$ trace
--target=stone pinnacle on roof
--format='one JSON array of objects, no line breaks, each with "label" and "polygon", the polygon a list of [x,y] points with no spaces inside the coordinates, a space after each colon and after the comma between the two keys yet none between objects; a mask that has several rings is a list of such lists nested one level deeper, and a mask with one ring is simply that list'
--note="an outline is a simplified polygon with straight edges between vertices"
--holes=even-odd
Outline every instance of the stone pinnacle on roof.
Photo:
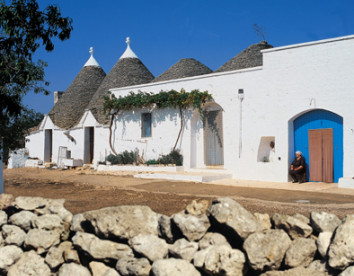
[{"label": "stone pinnacle on roof", "polygon": [[93,96],[88,106],[88,108],[99,123],[106,126],[109,122],[109,118],[103,111],[104,98],[109,90],[113,88],[117,88],[135,85],[144,84],[151,82],[154,78],[152,74],[130,48],[130,38],[128,37],[126,41],[127,45],[128,45],[126,50],[113,67],[107,75]]},{"label": "stone pinnacle on roof", "polygon": [[138,58],[136,54],[131,50],[130,46],[131,42],[130,37],[127,37],[126,39],[127,47],[126,51],[123,54],[120,58],[120,59],[127,58]]},{"label": "stone pinnacle on roof", "polygon": [[85,111],[91,99],[106,76],[106,74],[93,57],[93,49],[91,46],[90,51],[91,56],[62,96],[56,103],[49,113],[49,116],[55,125],[64,129],[69,129],[77,125]]},{"label": "stone pinnacle on roof", "polygon": [[90,50],[89,52],[91,55],[87,62],[85,63],[84,67],[89,66],[96,66],[100,67],[100,66],[96,60],[93,56],[94,51],[92,46],[91,48],[90,46]]}]

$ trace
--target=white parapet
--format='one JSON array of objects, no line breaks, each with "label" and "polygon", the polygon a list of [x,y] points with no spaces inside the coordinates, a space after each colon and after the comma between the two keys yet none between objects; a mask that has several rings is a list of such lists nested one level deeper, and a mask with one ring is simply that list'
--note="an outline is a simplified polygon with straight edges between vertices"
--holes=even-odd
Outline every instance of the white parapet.
[{"label": "white parapet", "polygon": [[67,167],[82,167],[83,165],[83,160],[81,159],[62,159],[62,165],[66,166]]},{"label": "white parapet", "polygon": [[338,185],[339,188],[350,188],[354,189],[354,178],[346,177],[342,177],[344,178],[339,178]]},{"label": "white parapet", "polygon": [[26,159],[25,163],[25,167],[38,167],[39,165],[43,165],[43,161],[42,160],[32,159]]},{"label": "white parapet", "polygon": [[114,171],[122,171],[143,172],[179,172],[184,171],[184,167],[182,166],[143,166],[125,165],[119,166],[121,165],[98,165],[97,170],[98,171],[107,171],[105,172]]}]

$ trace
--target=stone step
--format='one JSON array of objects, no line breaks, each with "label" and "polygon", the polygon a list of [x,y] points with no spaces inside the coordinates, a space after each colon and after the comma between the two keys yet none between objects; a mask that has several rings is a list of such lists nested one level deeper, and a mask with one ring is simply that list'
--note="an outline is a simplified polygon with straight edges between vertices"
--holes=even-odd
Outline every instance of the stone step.
[{"label": "stone step", "polygon": [[228,179],[232,178],[232,174],[223,173],[225,174],[218,173],[210,174],[212,173],[204,174],[200,174],[202,173],[196,174],[182,173],[178,174],[158,173],[151,173],[147,174],[143,173],[144,174],[137,174],[133,176],[136,178],[157,179],[171,180],[178,181],[182,181],[203,182],[209,182],[219,180]]}]

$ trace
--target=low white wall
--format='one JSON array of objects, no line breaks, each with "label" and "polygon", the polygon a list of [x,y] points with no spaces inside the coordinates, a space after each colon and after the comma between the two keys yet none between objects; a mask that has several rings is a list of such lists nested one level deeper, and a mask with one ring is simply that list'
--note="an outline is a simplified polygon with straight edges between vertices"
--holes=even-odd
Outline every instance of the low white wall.
[{"label": "low white wall", "polygon": [[180,172],[184,171],[184,167],[182,166],[142,166],[122,165],[98,165],[97,167],[97,171],[106,172],[122,171],[143,172]]},{"label": "low white wall", "polygon": [[22,148],[24,149],[19,149],[10,152],[10,156],[8,161],[8,165],[7,167],[8,169],[17,168],[21,168],[25,167],[26,155],[25,157],[26,151],[26,149]]}]

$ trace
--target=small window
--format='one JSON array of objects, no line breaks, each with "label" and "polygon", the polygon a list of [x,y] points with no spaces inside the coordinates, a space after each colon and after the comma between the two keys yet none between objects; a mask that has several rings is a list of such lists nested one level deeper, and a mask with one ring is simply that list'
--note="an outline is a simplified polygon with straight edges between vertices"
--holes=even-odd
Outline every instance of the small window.
[{"label": "small window", "polygon": [[142,113],[141,117],[142,125],[142,129],[141,136],[144,137],[151,137],[151,113]]}]

